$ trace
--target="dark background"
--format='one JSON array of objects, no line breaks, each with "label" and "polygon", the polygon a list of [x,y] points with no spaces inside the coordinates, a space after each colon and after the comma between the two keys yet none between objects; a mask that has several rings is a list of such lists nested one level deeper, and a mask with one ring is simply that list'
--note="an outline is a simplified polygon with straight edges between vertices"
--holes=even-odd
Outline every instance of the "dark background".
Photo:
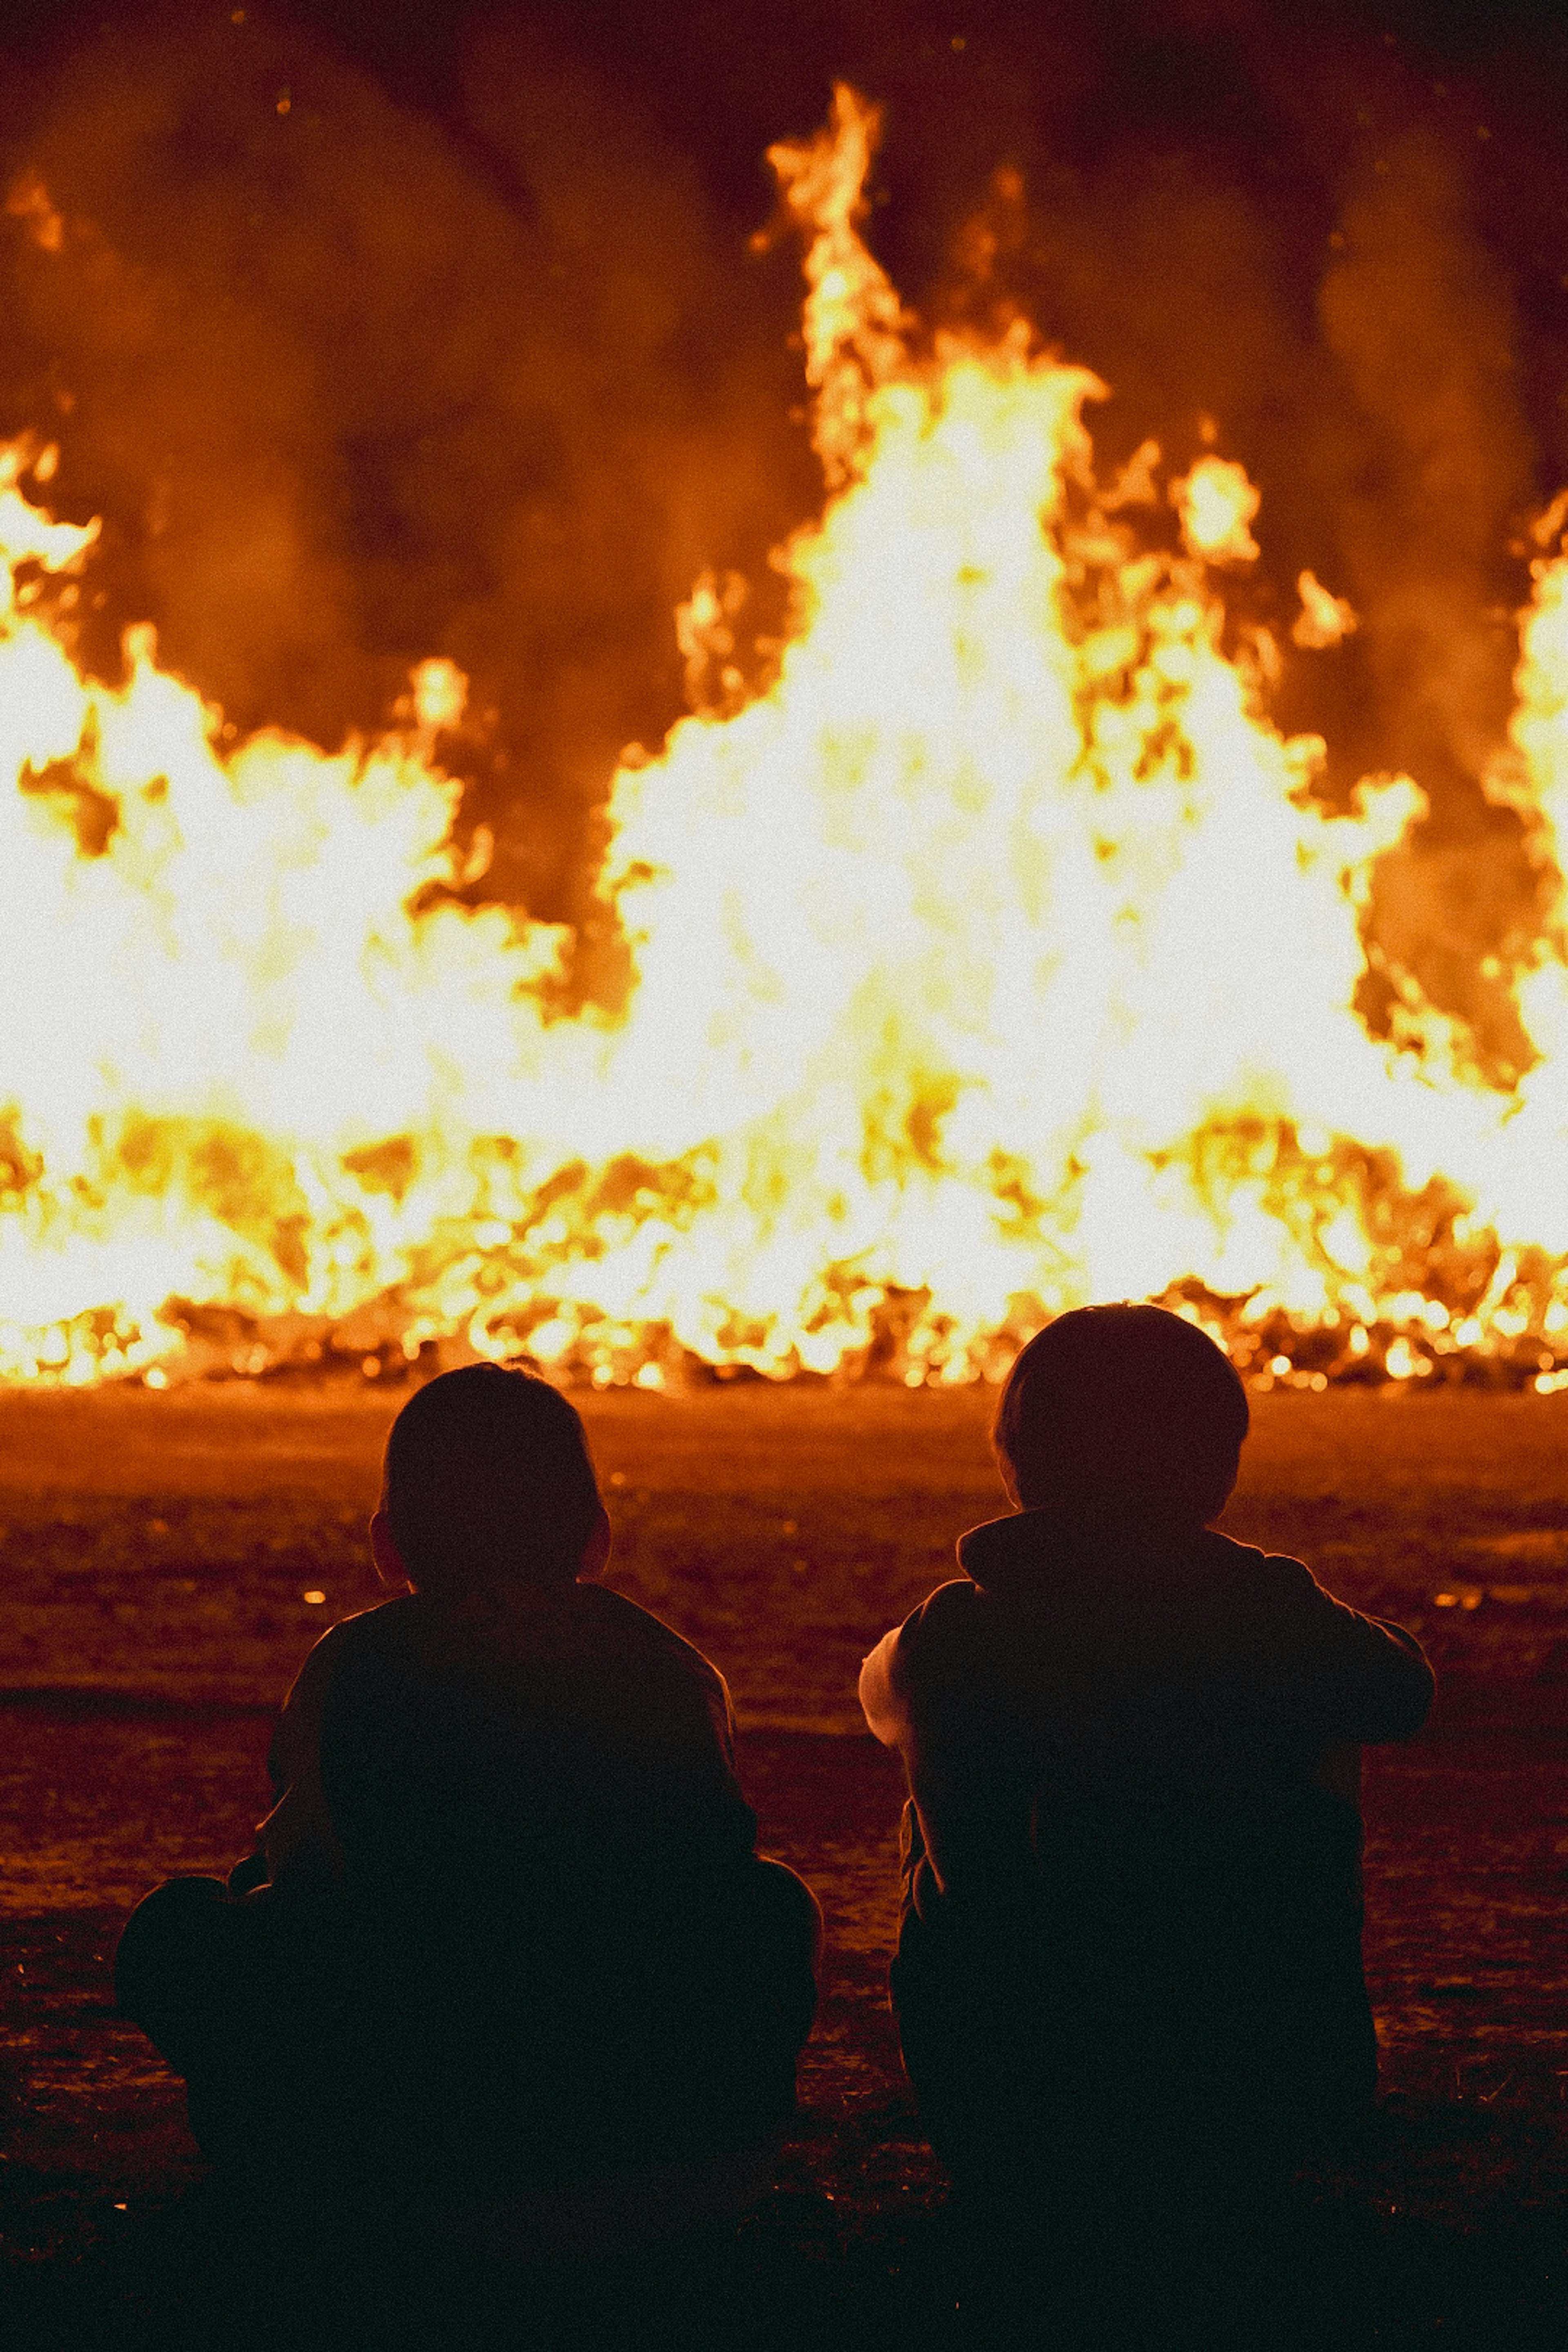
[{"label": "dark background", "polygon": [[[165,660],[247,728],[275,722],[330,745],[384,721],[414,660],[448,653],[473,679],[472,722],[447,750],[500,840],[487,890],[548,916],[582,915],[592,886],[599,808],[622,745],[658,741],[683,705],[672,609],[707,566],[757,579],[756,626],[771,620],[766,553],[822,502],[799,404],[797,248],[750,243],[773,210],[765,145],[816,129],[839,76],[886,108],[868,235],[903,294],[931,322],[986,324],[1012,303],[1113,389],[1092,420],[1108,460],[1154,434],[1176,471],[1199,449],[1205,417],[1263,490],[1254,611],[1288,627],[1303,566],[1354,604],[1362,628],[1334,654],[1289,655],[1276,716],[1329,739],[1328,791],[1377,770],[1414,772],[1435,808],[1417,857],[1386,877],[1377,919],[1393,955],[1487,1031],[1502,1066],[1524,1052],[1476,975],[1483,951],[1517,952],[1543,913],[1511,816],[1481,790],[1503,744],[1530,553],[1522,525],[1568,481],[1568,24],[1561,8],[1050,5],[877,0],[485,7],[453,0],[309,0],[132,9],[13,3],[0,19],[0,174],[34,196],[0,222],[0,428],[58,440],[56,509],[105,520],[81,649],[111,675],[124,624],[152,618]],[[973,225],[984,214],[994,258],[977,275]]]}]

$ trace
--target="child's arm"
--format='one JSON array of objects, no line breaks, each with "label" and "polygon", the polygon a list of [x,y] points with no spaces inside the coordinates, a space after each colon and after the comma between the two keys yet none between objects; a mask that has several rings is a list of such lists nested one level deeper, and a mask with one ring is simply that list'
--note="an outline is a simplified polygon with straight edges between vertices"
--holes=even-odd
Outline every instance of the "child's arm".
[{"label": "child's arm", "polygon": [[1314,1783],[1329,1794],[1339,1799],[1359,1814],[1361,1802],[1362,1768],[1362,1751],[1359,1744],[1347,1741],[1334,1743],[1325,1748],[1318,1759],[1312,1776]]},{"label": "child's arm", "polygon": [[312,1648],[284,1702],[269,1752],[268,1769],[278,1801],[257,1830],[270,1884],[317,1883],[341,1876],[342,1860],[322,1784],[321,1753],[322,1719],[336,1658],[335,1627]]},{"label": "child's arm", "polygon": [[1283,1630],[1286,1635],[1277,1664],[1296,1704],[1328,1741],[1365,1745],[1412,1738],[1422,1728],[1435,1696],[1435,1677],[1417,1640],[1399,1625],[1363,1614],[1331,1597],[1299,1562],[1280,1560],[1270,1563],[1282,1577]]},{"label": "child's arm", "polygon": [[885,1747],[897,1747],[903,1717],[894,1695],[891,1665],[902,1627],[893,1628],[863,1661],[858,1684],[858,1698],[869,1729]]}]

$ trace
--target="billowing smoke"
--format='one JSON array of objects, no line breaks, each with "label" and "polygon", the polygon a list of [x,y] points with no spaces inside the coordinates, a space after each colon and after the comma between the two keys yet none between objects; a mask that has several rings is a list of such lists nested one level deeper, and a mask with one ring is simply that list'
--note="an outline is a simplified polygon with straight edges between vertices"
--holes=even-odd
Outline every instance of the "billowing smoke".
[{"label": "billowing smoke", "polygon": [[[1500,1074],[1521,1058],[1509,1015],[1506,966],[1525,950],[1542,909],[1519,835],[1494,793],[1507,782],[1506,740],[1517,640],[1498,580],[1535,491],[1532,447],[1513,389],[1520,326],[1501,270],[1469,221],[1455,157],[1427,132],[1397,137],[1351,185],[1318,300],[1326,342],[1343,366],[1359,411],[1360,430],[1331,503],[1351,594],[1363,614],[1361,685],[1432,802],[1435,819],[1416,854],[1390,867],[1378,898],[1378,934],[1385,951],[1437,1001],[1466,1015]],[[1481,971],[1489,957],[1505,971]],[[1473,789],[1493,784],[1491,801]]]},{"label": "billowing smoke", "polygon": [[1484,775],[1506,726],[1514,647],[1495,613],[1494,575],[1514,519],[1531,499],[1533,453],[1511,387],[1518,326],[1500,268],[1487,254],[1468,220],[1454,160],[1428,132],[1392,139],[1370,173],[1352,179],[1318,300],[1326,342],[1343,368],[1360,415],[1332,504],[1352,594],[1364,610],[1363,643],[1378,700],[1407,744],[1410,761],[1437,786],[1446,768],[1471,777]]},{"label": "billowing smoke", "polygon": [[813,489],[804,439],[790,423],[792,273],[714,234],[695,169],[638,126],[633,101],[602,87],[524,27],[474,41],[461,125],[441,125],[396,102],[321,42],[234,13],[150,32],[95,34],[57,68],[47,106],[13,168],[0,387],[5,424],[58,436],[62,455],[49,494],[65,513],[105,516],[93,657],[112,667],[120,627],[139,614],[158,625],[162,659],[217,700],[240,729],[276,722],[329,744],[384,719],[416,659],[447,653],[471,676],[476,796],[502,836],[494,885],[548,914],[576,910],[595,806],[627,740],[658,736],[680,709],[681,669],[671,613],[705,564],[756,570]]}]

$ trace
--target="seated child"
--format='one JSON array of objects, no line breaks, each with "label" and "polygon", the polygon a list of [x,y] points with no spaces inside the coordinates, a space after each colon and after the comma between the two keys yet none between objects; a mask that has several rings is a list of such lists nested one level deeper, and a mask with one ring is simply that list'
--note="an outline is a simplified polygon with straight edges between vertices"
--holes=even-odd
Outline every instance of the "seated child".
[{"label": "seated child", "polygon": [[460,2200],[705,2162],[758,2143],[793,2110],[795,2061],[815,2011],[816,1901],[795,1874],[755,1854],[755,1821],[736,1780],[728,1691],[716,1669],[656,1617],[595,1581],[611,1539],[577,1412],[542,1380],[482,1364],[437,1377],[410,1399],[392,1428],[371,1545],[384,1581],[413,1589],[329,1630],[310,1653],[283,1706],[269,1762],[278,1801],[231,1880],[177,1878],[148,1895],[127,1925],[116,1961],[119,2003],[186,2078],[194,2129],[213,2158],[301,2183],[352,2177],[365,2194]]},{"label": "seated child", "polygon": [[1361,1958],[1359,1743],[1408,1739],[1426,1717],[1434,1678],[1413,1637],[1334,1601],[1300,1563],[1242,1546],[1209,1528],[1232,1490],[1249,1417],[1243,1385],[1225,1354],[1190,1323],[1151,1306],[1114,1305],[1064,1314],[1023,1349],[1001,1399],[994,1443],[1016,1514],[971,1530],[957,1546],[964,1577],[940,1586],[865,1660],[859,1692],[869,1727],[906,1765],[904,1910],[891,1982],[906,2064],[934,2147],[977,2203],[1117,2171],[1124,2185],[1196,2166],[1235,2185],[1255,2168],[1282,2169],[1368,2107],[1375,2086],[1375,2045]]}]

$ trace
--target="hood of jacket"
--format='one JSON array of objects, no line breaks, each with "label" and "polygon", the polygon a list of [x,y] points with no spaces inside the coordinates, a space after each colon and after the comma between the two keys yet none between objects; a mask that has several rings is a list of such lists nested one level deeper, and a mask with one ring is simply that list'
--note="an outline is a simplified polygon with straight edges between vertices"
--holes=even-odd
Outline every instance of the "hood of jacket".
[{"label": "hood of jacket", "polygon": [[1104,1513],[1089,1521],[1066,1520],[1054,1512],[1026,1509],[977,1526],[960,1537],[956,1549],[960,1568],[980,1589],[1008,1600],[1048,1586],[1056,1575],[1079,1571],[1091,1563],[1098,1580],[1111,1576],[1136,1581],[1153,1570],[1167,1575],[1175,1563],[1187,1559],[1203,1545],[1224,1542],[1205,1529],[1153,1525],[1143,1519],[1121,1521]]}]

